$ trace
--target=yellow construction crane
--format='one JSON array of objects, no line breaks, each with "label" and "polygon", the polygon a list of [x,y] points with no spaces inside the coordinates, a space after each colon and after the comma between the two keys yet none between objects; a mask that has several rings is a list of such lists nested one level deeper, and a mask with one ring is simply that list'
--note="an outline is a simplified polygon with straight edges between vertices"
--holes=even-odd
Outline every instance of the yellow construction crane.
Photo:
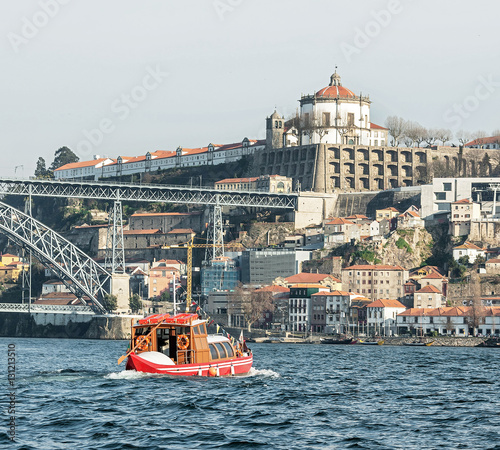
[{"label": "yellow construction crane", "polygon": [[187,275],[186,298],[186,312],[188,312],[191,304],[192,296],[192,252],[193,248],[207,248],[214,247],[245,248],[242,244],[238,243],[228,244],[194,244],[194,237],[189,242],[178,244],[161,246],[162,249],[187,249]]}]

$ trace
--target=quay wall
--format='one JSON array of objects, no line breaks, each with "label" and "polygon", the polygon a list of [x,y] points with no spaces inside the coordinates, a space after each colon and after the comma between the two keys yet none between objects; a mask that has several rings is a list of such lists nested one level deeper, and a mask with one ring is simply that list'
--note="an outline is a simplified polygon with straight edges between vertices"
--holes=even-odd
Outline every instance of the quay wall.
[{"label": "quay wall", "polygon": [[0,337],[54,338],[99,339],[121,340],[130,338],[130,327],[132,316],[108,316],[50,313],[0,312]]}]

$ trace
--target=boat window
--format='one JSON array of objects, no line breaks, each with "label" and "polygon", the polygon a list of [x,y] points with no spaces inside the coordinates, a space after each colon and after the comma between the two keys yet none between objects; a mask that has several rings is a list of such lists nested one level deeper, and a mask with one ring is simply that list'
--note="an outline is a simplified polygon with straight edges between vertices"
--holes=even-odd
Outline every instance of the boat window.
[{"label": "boat window", "polygon": [[200,325],[202,333],[203,334],[207,334],[206,325],[204,322],[202,325]]},{"label": "boat window", "polygon": [[234,352],[232,347],[228,342],[224,342],[223,345],[225,347],[228,357],[230,357],[234,356]]},{"label": "boat window", "polygon": [[224,346],[220,343],[216,343],[215,345],[217,349],[219,352],[221,358],[223,358],[227,357],[226,352]]},{"label": "boat window", "polygon": [[199,330],[198,326],[194,326],[196,327],[192,327],[193,333],[195,335],[199,335],[200,333],[199,334]]},{"label": "boat window", "polygon": [[219,356],[214,344],[209,344],[210,351],[211,355],[211,359],[213,360],[215,359],[219,359]]}]

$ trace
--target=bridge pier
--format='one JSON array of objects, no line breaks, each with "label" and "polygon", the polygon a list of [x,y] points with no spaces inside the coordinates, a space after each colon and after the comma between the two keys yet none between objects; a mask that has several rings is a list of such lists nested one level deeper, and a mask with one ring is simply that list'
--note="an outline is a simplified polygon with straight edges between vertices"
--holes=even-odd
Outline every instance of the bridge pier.
[{"label": "bridge pier", "polygon": [[129,311],[130,307],[129,308],[130,291],[129,287],[130,283],[129,278],[131,277],[127,274],[115,273],[111,275],[110,286],[110,291],[111,295],[115,295],[117,298],[117,304],[118,304],[116,312],[120,313]]}]

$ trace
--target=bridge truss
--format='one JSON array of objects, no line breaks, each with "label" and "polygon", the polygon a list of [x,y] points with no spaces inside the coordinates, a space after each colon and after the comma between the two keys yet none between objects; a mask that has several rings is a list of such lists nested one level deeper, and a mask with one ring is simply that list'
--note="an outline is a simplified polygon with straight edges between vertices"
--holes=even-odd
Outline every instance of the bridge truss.
[{"label": "bridge truss", "polygon": [[106,312],[100,301],[107,292],[106,288],[110,282],[111,274],[99,265],[82,251],[54,231],[28,215],[0,201],[0,230],[6,234],[22,248],[28,248],[43,265],[48,268],[86,305],[85,296],[91,300],[92,306],[96,312]]},{"label": "bridge truss", "polygon": [[290,209],[296,209],[298,193],[283,194],[251,191],[220,191],[212,188],[181,186],[108,183],[47,180],[25,180],[2,178],[0,182],[0,194],[23,195],[54,197],[124,201],[135,201],[168,203],[231,206]]}]

